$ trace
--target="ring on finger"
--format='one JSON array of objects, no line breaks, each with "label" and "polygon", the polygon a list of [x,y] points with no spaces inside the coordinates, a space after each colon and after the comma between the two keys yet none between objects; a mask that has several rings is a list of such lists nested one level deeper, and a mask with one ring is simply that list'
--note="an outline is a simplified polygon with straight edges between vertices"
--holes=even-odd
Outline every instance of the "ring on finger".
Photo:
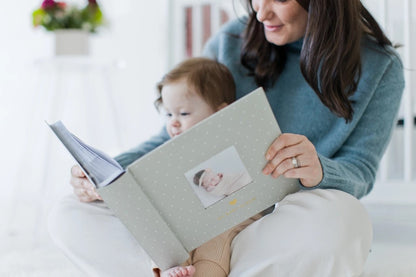
[{"label": "ring on finger", "polygon": [[300,166],[300,164],[297,158],[296,157],[292,157],[291,161],[294,168],[299,168]]}]

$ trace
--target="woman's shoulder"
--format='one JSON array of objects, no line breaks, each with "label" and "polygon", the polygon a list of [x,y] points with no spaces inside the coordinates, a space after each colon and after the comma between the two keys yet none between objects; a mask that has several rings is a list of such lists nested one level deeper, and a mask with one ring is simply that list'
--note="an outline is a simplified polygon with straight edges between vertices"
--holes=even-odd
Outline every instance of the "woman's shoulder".
[{"label": "woman's shoulder", "polygon": [[401,59],[399,54],[395,48],[387,45],[385,46],[380,45],[374,38],[367,36],[363,40],[362,47],[363,45],[363,50],[362,54],[363,54],[364,61],[372,63],[372,62],[377,63],[386,63],[390,64],[392,63],[403,68]]},{"label": "woman's shoulder", "polygon": [[362,62],[362,71],[363,75],[369,75],[366,77],[375,78],[380,77],[381,85],[386,81],[391,82],[391,85],[396,84],[404,84],[403,64],[399,54],[394,47],[390,46],[383,46],[378,44],[376,40],[370,37],[366,37],[363,41]]},{"label": "woman's shoulder", "polygon": [[244,30],[247,24],[247,20],[248,20],[247,16],[243,16],[243,17],[236,18],[231,20],[224,24],[221,28],[220,33],[228,33],[236,35],[241,35],[241,34]]},{"label": "woman's shoulder", "polygon": [[242,35],[246,26],[247,19],[246,17],[242,17],[231,20],[223,25],[218,32],[213,35],[208,41],[205,46],[204,51],[204,55],[213,58],[217,58],[223,51],[228,55],[231,50],[232,53],[236,49],[240,49]]},{"label": "woman's shoulder", "polygon": [[213,35],[212,40],[219,40],[224,41],[235,40],[239,40],[241,39],[247,24],[247,17],[240,17],[242,18],[237,18],[229,21],[222,26],[217,33]]}]

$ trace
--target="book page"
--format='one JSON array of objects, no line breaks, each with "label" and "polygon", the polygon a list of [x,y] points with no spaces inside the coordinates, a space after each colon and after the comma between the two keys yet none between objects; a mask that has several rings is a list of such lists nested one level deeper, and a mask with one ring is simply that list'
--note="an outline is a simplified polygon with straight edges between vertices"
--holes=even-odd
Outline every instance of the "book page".
[{"label": "book page", "polygon": [[70,153],[71,154],[87,176],[90,181],[98,187],[106,186],[124,172],[123,168],[113,159],[107,155],[105,153],[87,145],[74,135],[68,131],[68,130],[61,121],[59,121],[53,124],[48,124],[52,130]]}]

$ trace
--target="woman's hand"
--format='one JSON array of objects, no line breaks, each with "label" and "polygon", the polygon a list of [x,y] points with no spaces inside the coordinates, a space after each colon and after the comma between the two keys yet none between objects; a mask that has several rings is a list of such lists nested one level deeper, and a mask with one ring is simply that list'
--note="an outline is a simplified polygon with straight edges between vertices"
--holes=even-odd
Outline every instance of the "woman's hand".
[{"label": "woman's hand", "polygon": [[70,184],[72,185],[74,193],[79,199],[80,201],[85,202],[91,202],[97,200],[102,200],[102,199],[97,193],[93,184],[87,179],[85,175],[81,169],[78,165],[74,165],[71,169],[71,175]]},{"label": "woman's hand", "polygon": [[317,185],[322,181],[323,175],[323,171],[315,147],[305,136],[301,135],[285,133],[276,138],[266,152],[266,158],[268,161],[262,172],[267,175],[271,174],[274,179],[282,175],[288,178],[298,178],[305,187],[313,187]]}]

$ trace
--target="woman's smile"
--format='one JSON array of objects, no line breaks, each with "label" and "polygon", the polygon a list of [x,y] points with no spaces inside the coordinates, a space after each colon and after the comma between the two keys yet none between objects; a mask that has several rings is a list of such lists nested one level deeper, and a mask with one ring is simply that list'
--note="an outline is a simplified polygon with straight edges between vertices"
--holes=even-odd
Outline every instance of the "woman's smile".
[{"label": "woman's smile", "polygon": [[273,32],[278,31],[282,29],[284,25],[283,24],[279,25],[268,25],[264,24],[264,27],[266,31]]}]

